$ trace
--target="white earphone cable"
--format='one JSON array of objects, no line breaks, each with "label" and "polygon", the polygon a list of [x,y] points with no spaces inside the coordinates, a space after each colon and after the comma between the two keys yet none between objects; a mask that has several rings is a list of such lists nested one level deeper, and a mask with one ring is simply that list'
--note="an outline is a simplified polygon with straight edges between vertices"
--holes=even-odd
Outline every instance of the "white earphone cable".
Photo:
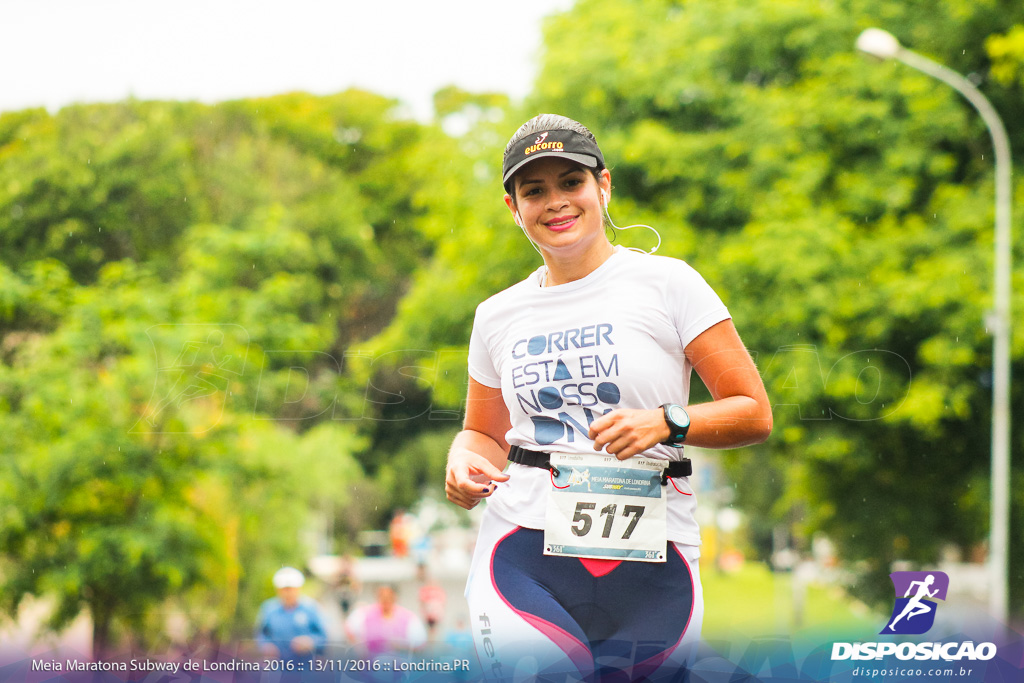
[{"label": "white earphone cable", "polygon": [[520,227],[527,239],[535,250],[543,259],[543,255],[539,248],[529,235],[525,228],[524,224],[523,226],[521,215],[517,211],[515,214],[514,222]]},{"label": "white earphone cable", "polygon": [[639,248],[633,247],[623,247],[626,249],[636,252],[650,255],[655,253],[661,245],[662,240],[659,232],[651,226],[644,224],[636,224],[624,227],[620,227],[615,224],[608,211],[608,205],[606,200],[603,204],[604,212],[610,226],[615,230],[619,230],[623,231],[635,228],[645,228],[653,232],[657,238],[657,244],[649,251],[645,251]]}]

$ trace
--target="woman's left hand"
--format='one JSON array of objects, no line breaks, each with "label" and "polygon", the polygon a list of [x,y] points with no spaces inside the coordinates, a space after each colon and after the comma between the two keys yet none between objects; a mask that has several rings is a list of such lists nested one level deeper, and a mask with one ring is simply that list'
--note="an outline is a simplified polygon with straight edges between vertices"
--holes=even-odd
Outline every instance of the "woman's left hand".
[{"label": "woman's left hand", "polygon": [[652,410],[630,409],[614,410],[598,418],[590,425],[589,437],[594,440],[594,449],[599,451],[603,449],[620,460],[624,460],[644,451],[668,439],[671,435],[661,407]]}]

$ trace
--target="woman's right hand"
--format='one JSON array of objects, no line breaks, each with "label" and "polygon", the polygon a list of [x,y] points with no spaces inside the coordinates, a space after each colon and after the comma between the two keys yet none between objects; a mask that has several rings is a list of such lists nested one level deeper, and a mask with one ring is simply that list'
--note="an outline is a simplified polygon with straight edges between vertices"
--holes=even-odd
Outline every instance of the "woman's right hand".
[{"label": "woman's right hand", "polygon": [[447,466],[445,487],[446,495],[449,501],[467,510],[472,509],[483,499],[492,495],[496,487],[495,482],[505,482],[510,478],[485,457],[468,449],[455,447],[450,453]]},{"label": "woman's right hand", "polygon": [[468,510],[476,506],[480,500],[493,494],[496,482],[506,482],[510,477],[501,471],[507,461],[508,445],[503,437],[511,428],[509,413],[503,400],[500,388],[493,388],[481,384],[471,377],[469,381],[466,414],[463,430],[456,435],[449,453],[446,474],[445,489],[448,500]]}]

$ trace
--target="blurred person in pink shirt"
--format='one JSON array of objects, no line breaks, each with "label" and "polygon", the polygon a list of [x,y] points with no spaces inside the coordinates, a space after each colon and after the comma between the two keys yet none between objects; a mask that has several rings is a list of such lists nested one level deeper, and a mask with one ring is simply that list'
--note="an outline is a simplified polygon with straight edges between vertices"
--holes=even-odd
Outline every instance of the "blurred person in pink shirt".
[{"label": "blurred person in pink shirt", "polygon": [[377,602],[356,608],[349,616],[345,623],[346,634],[350,642],[363,649],[369,657],[376,658],[384,654],[407,654],[420,649],[426,644],[427,636],[424,624],[415,613],[397,603],[395,588],[389,585],[382,585],[377,591]]}]

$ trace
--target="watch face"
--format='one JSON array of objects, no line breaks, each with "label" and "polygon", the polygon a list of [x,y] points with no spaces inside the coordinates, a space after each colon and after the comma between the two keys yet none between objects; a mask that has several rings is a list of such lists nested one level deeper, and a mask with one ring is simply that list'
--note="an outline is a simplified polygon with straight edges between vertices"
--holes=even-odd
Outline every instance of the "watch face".
[{"label": "watch face", "polygon": [[669,418],[680,427],[686,428],[689,424],[689,417],[685,410],[680,406],[674,405],[669,408]]}]

